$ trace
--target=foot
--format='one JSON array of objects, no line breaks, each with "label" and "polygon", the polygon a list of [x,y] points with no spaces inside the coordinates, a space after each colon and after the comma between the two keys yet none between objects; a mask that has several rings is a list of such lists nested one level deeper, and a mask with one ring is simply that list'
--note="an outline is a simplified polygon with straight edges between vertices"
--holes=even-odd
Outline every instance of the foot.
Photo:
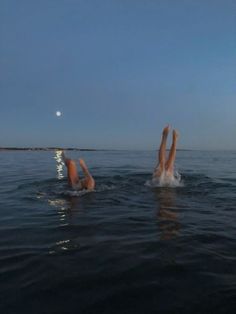
[{"label": "foot", "polygon": [[79,159],[79,163],[82,169],[83,168],[87,168],[87,167],[84,160],[83,159]]},{"label": "foot", "polygon": [[177,138],[178,140],[179,135],[178,131],[174,130],[173,131],[173,141],[177,141]]},{"label": "foot", "polygon": [[169,123],[166,127],[165,126],[162,132],[162,139],[165,139],[166,140],[168,136],[170,129]]},{"label": "foot", "polygon": [[166,138],[167,138],[168,134],[170,130],[170,125],[168,125],[163,129],[162,136]]}]

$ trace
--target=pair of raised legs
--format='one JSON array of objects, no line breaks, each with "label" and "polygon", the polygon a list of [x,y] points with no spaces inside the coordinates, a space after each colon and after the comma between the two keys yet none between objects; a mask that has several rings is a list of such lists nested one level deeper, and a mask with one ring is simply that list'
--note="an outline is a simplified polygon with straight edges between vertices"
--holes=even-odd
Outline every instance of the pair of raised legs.
[{"label": "pair of raised legs", "polygon": [[158,155],[158,161],[157,165],[154,170],[153,174],[153,178],[157,178],[161,177],[162,174],[165,173],[169,176],[173,176],[174,174],[174,164],[176,156],[176,148],[177,144],[178,134],[176,130],[173,130],[172,140],[172,144],[169,153],[167,160],[166,157],[166,147],[168,135],[170,130],[170,126],[168,125],[163,129],[161,142]]},{"label": "pair of raised legs", "polygon": [[79,175],[78,175],[76,163],[74,160],[70,159],[65,156],[64,152],[62,152],[62,157],[65,164],[67,168],[67,172],[68,182],[69,184],[72,188],[82,190],[82,189],[93,190],[95,187],[95,181],[89,171],[83,159],[80,159],[79,162],[81,168],[84,174],[84,178],[80,179]]},{"label": "pair of raised legs", "polygon": [[[170,129],[169,125],[163,129],[161,142],[159,150],[158,158],[158,162],[156,167],[153,173],[153,178],[160,178],[163,173],[169,176],[174,176],[174,165],[176,154],[176,149],[178,134],[176,130],[173,130],[172,144],[169,153],[167,160],[166,159],[166,149],[167,139]],[[89,171],[83,159],[79,159],[80,166],[84,174],[84,178],[80,179],[77,171],[77,167],[75,161],[68,158],[67,159],[63,151],[62,156],[63,160],[67,168],[67,175],[69,184],[72,188],[77,189],[84,189],[93,190],[95,186],[95,181]]]}]

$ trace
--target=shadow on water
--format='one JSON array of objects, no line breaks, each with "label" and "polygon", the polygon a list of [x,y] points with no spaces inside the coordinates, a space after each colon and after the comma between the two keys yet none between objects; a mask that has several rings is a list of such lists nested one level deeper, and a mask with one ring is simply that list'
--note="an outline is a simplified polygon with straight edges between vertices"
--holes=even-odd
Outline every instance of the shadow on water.
[{"label": "shadow on water", "polygon": [[178,234],[181,226],[178,220],[178,216],[179,216],[176,200],[177,195],[176,194],[176,189],[172,188],[167,188],[163,187],[161,188],[157,188],[153,191],[154,193],[155,198],[157,202],[157,218],[161,233],[161,235],[160,239],[163,240],[169,240],[175,238]]}]

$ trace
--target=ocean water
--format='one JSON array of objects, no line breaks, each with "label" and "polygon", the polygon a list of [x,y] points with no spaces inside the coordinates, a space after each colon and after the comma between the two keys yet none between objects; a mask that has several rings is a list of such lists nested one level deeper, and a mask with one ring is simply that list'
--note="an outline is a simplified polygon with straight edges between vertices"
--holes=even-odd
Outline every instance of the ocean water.
[{"label": "ocean water", "polygon": [[0,313],[35,313],[124,314],[141,313],[236,313],[236,152],[178,151],[176,165],[181,177],[181,184],[174,187],[153,187],[148,184],[155,164],[156,152],[148,151],[137,152],[122,151],[70,152],[71,157],[85,159],[97,183],[96,191],[88,193],[73,192],[67,185],[64,169],[57,152],[0,152]]}]

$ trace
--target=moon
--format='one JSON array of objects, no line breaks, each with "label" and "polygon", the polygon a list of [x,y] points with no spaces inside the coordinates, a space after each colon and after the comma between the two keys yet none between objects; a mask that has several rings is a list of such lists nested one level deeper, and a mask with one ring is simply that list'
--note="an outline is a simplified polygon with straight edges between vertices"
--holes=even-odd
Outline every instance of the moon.
[{"label": "moon", "polygon": [[59,117],[63,114],[62,113],[61,111],[56,111],[56,116]]}]

